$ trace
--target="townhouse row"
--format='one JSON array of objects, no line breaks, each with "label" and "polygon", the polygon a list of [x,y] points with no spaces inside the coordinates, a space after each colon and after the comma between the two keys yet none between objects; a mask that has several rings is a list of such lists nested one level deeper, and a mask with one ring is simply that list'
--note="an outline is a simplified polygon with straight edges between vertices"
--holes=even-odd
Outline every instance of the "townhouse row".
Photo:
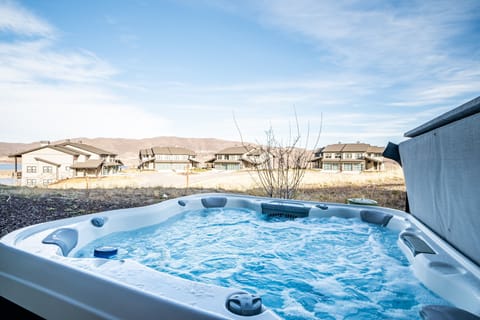
[{"label": "townhouse row", "polygon": [[[9,155],[15,162],[14,176],[21,186],[46,186],[60,180],[77,177],[95,177],[113,175],[119,173],[124,167],[123,161],[117,158],[117,154],[80,142],[72,142],[68,140],[62,143],[52,144],[48,142],[42,143],[40,147]],[[268,158],[264,150],[251,146],[237,146],[223,149],[215,153],[212,158],[202,162],[197,159],[197,154],[192,150],[181,147],[155,147],[139,150],[137,169],[143,171],[147,170],[156,171],[170,170],[183,171],[199,168],[222,170],[239,170],[253,168],[260,165],[264,165]],[[361,143],[339,143],[319,148],[310,154],[309,168],[314,168],[332,172],[359,172],[367,170],[384,171],[383,148]]]}]

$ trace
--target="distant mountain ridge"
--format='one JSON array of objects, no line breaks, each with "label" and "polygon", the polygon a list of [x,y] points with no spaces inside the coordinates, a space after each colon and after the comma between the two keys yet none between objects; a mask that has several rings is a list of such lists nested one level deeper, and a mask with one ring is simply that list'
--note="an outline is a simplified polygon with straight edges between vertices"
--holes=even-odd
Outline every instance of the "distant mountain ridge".
[{"label": "distant mountain ridge", "polygon": [[[126,165],[134,165],[138,164],[138,154],[139,150],[157,146],[162,147],[168,146],[171,147],[181,147],[189,149],[196,153],[198,160],[203,161],[207,160],[212,157],[218,151],[225,148],[242,145],[241,141],[233,141],[214,138],[187,138],[171,136],[160,136],[150,138],[138,139],[116,138],[71,138],[70,141],[75,142],[81,142],[87,144],[118,154],[118,158],[123,161]],[[7,161],[13,160],[7,156],[41,146],[42,141],[29,143],[14,143],[0,142],[0,160]],[[65,140],[50,141],[51,144],[67,141]]]}]

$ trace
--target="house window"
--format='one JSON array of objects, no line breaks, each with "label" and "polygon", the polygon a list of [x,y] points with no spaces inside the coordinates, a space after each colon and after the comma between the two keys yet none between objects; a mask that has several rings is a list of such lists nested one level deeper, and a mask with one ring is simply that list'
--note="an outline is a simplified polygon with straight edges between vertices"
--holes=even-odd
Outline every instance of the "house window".
[{"label": "house window", "polygon": [[326,153],[325,156],[326,159],[331,159],[332,158],[332,154],[330,153]]},{"label": "house window", "polygon": [[65,169],[66,171],[70,171],[70,166],[66,166]]},{"label": "house window", "polygon": [[362,158],[362,154],[360,153],[356,153],[355,155],[355,159],[361,159]]},{"label": "house window", "polygon": [[353,164],[353,168],[352,166],[353,171],[362,171],[363,169],[363,165],[359,163],[357,164]]},{"label": "house window", "polygon": [[337,159],[341,159],[342,156],[341,153],[335,153],[335,158]]},{"label": "house window", "polygon": [[27,179],[27,184],[28,186],[32,186],[36,185],[36,179]]},{"label": "house window", "polygon": [[323,169],[327,171],[338,171],[339,169],[339,164],[333,163],[324,163],[323,165]]},{"label": "house window", "polygon": [[44,186],[48,186],[49,184],[53,182],[53,180],[51,179],[43,179],[43,184]]},{"label": "house window", "polygon": [[346,163],[342,165],[343,169],[342,167],[343,171],[352,171],[352,164]]},{"label": "house window", "polygon": [[27,173],[36,173],[37,171],[37,167],[35,166],[27,166]]},{"label": "house window", "polygon": [[352,159],[352,154],[350,153],[345,153],[345,159]]},{"label": "house window", "polygon": [[43,173],[52,173],[52,166],[43,166]]}]

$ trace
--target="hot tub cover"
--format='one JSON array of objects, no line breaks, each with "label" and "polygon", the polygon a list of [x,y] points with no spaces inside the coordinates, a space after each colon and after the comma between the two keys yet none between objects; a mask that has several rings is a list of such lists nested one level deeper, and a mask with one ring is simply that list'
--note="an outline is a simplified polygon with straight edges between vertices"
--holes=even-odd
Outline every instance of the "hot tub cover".
[{"label": "hot tub cover", "polygon": [[480,97],[479,97],[405,134],[412,138],[399,144],[400,155],[406,183],[410,212],[421,221],[477,264],[480,266],[480,133]]}]

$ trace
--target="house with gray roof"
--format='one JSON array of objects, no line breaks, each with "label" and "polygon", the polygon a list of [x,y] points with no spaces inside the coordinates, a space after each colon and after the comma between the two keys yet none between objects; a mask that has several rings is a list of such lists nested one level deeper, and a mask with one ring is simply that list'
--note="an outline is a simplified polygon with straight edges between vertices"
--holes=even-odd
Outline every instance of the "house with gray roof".
[{"label": "house with gray roof", "polygon": [[215,157],[205,162],[215,169],[224,170],[238,170],[248,168],[253,168],[261,162],[262,155],[259,150],[252,146],[236,146],[223,149],[215,153]]},{"label": "house with gray roof", "polygon": [[383,147],[379,147],[364,143],[356,142],[358,143],[341,143],[328,145],[317,150],[311,162],[313,163],[313,167],[332,172],[351,172],[374,171],[379,171],[384,170],[384,159],[382,154],[384,149]]},{"label": "house with gray roof", "polygon": [[154,147],[150,148],[139,150],[139,163],[138,168],[141,170],[151,170],[162,171],[166,170],[183,171],[198,167],[199,161],[195,159],[197,154],[193,151],[182,147]]},{"label": "house with gray roof", "polygon": [[[63,143],[51,144],[47,140],[38,147],[14,154],[8,156],[15,159],[15,176],[21,186],[46,186],[59,180],[76,177],[94,177],[112,175],[118,172],[123,164],[118,158],[116,154],[87,144],[67,140]],[[19,160],[22,164],[22,171],[17,170]]]}]

